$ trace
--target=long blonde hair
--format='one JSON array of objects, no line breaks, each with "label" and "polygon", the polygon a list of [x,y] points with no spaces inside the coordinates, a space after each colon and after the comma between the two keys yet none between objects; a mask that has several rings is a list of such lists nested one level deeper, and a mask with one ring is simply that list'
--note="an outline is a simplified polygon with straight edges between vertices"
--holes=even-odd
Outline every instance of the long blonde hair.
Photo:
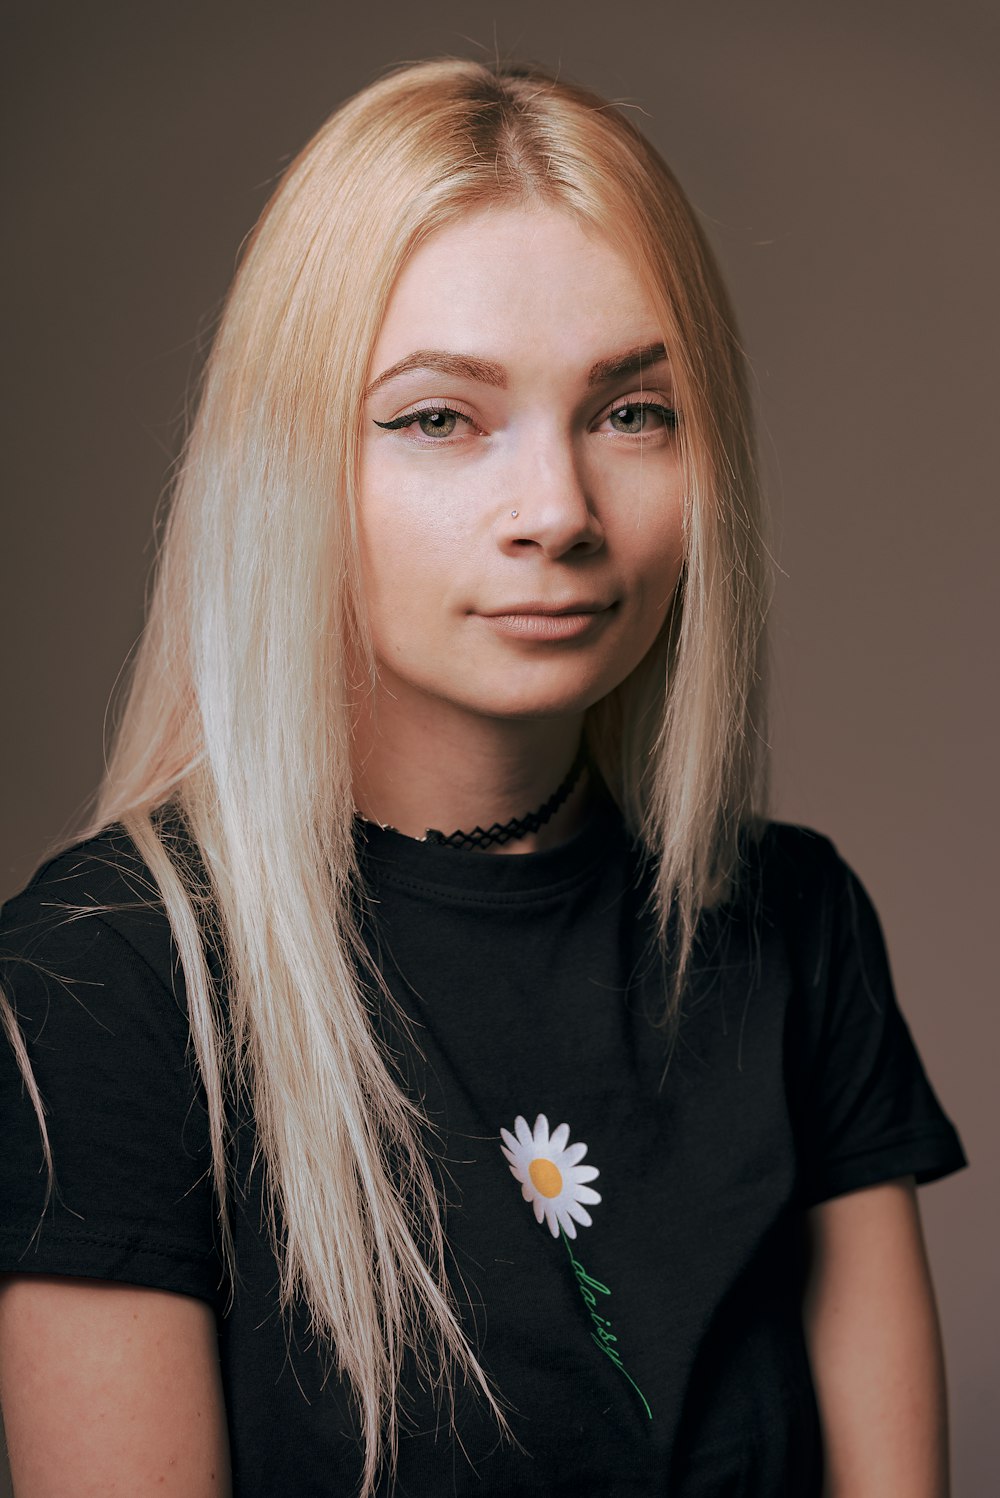
[{"label": "long blonde hair", "polygon": [[[234,1267],[228,1192],[227,1100],[243,1092],[256,1120],[284,1309],[299,1296],[355,1395],[365,1444],[364,1495],[399,1440],[395,1393],[406,1350],[446,1389],[458,1373],[495,1399],[462,1330],[443,1270],[443,1234],[420,1111],[404,1096],[369,1022],[372,973],[358,933],[351,769],[352,702],[374,668],[358,575],[356,497],[361,397],[387,300],[404,260],[428,234],[483,205],[539,202],[563,208],[607,238],[633,265],[660,316],[678,390],[687,491],[685,567],[662,638],[632,675],[588,714],[587,739],[629,826],[656,859],[656,901],[662,935],[673,911],[675,1002],[701,910],[727,896],[738,864],[738,834],[763,807],[761,626],[767,599],[743,355],[720,277],[692,210],[660,157],[623,115],[599,98],[532,69],[498,71],[449,59],[402,68],[365,90],[333,115],[288,169],[248,244],[207,365],[199,408],[178,474],[149,613],[92,826],[124,823],[158,882],[183,966],[193,1044],[207,1095],[216,1190],[227,1265]],[[200,883],[158,814],[167,806],[179,812],[205,873]],[[214,990],[205,955],[210,938],[225,957],[225,997]]]}]

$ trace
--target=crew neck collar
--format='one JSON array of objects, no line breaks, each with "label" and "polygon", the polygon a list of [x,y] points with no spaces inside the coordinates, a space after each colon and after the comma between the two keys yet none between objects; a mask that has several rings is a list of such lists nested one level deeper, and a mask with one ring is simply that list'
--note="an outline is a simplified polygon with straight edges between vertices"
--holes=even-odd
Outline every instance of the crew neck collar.
[{"label": "crew neck collar", "polygon": [[424,842],[357,816],[353,824],[361,867],[377,882],[418,883],[426,888],[492,895],[537,893],[585,878],[598,863],[629,842],[620,811],[605,788],[601,787],[589,808],[583,825],[569,839],[548,849],[522,853],[493,853],[480,850],[464,850]]}]

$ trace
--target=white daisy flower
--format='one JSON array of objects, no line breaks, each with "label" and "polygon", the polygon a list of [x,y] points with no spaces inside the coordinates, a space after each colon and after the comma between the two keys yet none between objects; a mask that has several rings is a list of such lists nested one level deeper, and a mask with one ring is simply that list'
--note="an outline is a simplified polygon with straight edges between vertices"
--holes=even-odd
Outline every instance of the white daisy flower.
[{"label": "white daisy flower", "polygon": [[601,1197],[585,1183],[597,1178],[600,1172],[596,1168],[579,1164],[587,1152],[587,1144],[581,1143],[569,1144],[569,1125],[563,1122],[550,1136],[547,1118],[539,1114],[531,1131],[521,1115],[515,1119],[514,1134],[501,1128],[502,1152],[515,1179],[520,1183],[524,1199],[532,1205],[537,1222],[545,1221],[553,1237],[558,1237],[561,1228],[569,1239],[576,1239],[576,1222],[586,1227],[593,1224],[584,1204],[600,1203]]}]

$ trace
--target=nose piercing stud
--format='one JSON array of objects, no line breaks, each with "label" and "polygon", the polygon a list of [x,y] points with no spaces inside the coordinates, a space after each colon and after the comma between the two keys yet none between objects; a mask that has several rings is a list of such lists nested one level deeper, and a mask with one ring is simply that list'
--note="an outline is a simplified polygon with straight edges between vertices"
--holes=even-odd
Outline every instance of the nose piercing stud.
[{"label": "nose piercing stud", "polygon": [[511,518],[517,518],[519,512],[515,509],[511,511]]}]

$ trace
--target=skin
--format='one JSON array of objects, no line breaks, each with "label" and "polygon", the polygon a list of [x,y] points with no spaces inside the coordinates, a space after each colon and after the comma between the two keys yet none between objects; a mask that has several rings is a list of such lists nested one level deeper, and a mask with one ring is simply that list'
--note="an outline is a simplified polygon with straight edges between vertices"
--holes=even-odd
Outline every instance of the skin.
[{"label": "skin", "polygon": [[803,1304],[804,1322],[824,1438],[826,1465],[823,1498],[948,1498],[949,1482],[946,1387],[942,1343],[913,1179],[906,1178],[835,1198],[812,1209],[806,1218],[811,1260]]},{"label": "skin", "polygon": [[[477,213],[439,232],[416,251],[399,276],[373,356],[365,419],[359,518],[365,591],[380,681],[360,715],[355,795],[363,813],[419,837],[428,825],[451,830],[521,814],[544,801],[568,768],[578,743],[585,709],[616,687],[645,655],[662,627],[682,563],[684,502],[669,362],[655,352],[663,335],[633,271],[610,246],[558,211],[523,209]],[[547,639],[544,619],[505,624],[491,616],[528,605],[553,608],[601,606],[575,638]],[[518,852],[564,839],[579,811],[579,797],[560,819],[509,851]],[[643,348],[650,352],[640,365],[610,373],[608,363]],[[448,369],[430,368],[424,350],[451,356]],[[386,428],[422,410],[423,422]],[[458,359],[489,365],[484,370],[456,365]]]},{"label": "skin", "polygon": [[[683,486],[674,434],[667,419],[651,414],[644,435],[632,431],[637,400],[671,408],[669,365],[661,360],[592,384],[594,365],[659,340],[655,320],[628,266],[606,245],[557,212],[523,211],[471,216],[427,241],[400,276],[372,361],[371,383],[417,352],[435,349],[491,362],[503,375],[411,368],[381,382],[366,399],[360,523],[366,592],[379,668],[379,687],[359,706],[356,796],[361,810],[412,834],[519,814],[545,799],[573,757],[585,710],[633,670],[661,629],[683,555]],[[0,1278],[0,1390],[17,1498],[153,1493],[216,1498],[231,1492],[227,1432],[214,1313],[195,1299],[128,1285],[24,1274]],[[826,1448],[825,1498],[944,1498],[948,1491],[944,1377],[939,1330],[912,1180],[906,1178],[822,1203],[806,1215],[810,1259],[802,1310]],[[495,610],[582,601],[608,605],[607,614],[568,639],[546,639],[544,622],[488,623]],[[539,835],[510,847],[514,854],[568,837],[584,812],[581,791]],[[467,418],[441,430],[377,426],[431,405],[447,405]]]},{"label": "skin", "polygon": [[11,1275],[0,1280],[0,1395],[15,1498],[145,1498],[227,1498],[231,1491],[228,1439],[214,1313],[207,1303],[169,1292],[110,1282],[44,1275]]}]

